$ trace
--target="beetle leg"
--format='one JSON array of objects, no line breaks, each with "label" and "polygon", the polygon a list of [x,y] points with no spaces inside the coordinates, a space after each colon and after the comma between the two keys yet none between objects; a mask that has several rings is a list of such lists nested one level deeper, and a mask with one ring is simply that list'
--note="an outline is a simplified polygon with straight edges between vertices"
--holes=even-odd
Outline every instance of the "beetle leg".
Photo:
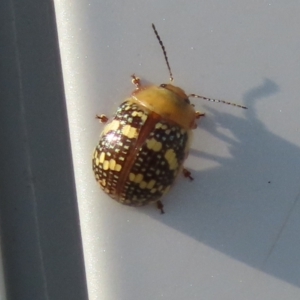
[{"label": "beetle leg", "polygon": [[131,74],[132,79],[132,83],[135,85],[137,90],[139,89],[141,85],[140,80],[140,78],[136,76],[135,75],[134,73],[132,76]]},{"label": "beetle leg", "polygon": [[164,206],[160,200],[159,199],[156,203],[157,207],[161,212],[161,214],[164,214],[165,213],[163,209]]},{"label": "beetle leg", "polygon": [[196,116],[195,117],[196,119],[200,119],[200,117],[204,117],[205,115],[206,114],[199,111],[196,111]]},{"label": "beetle leg", "polygon": [[184,168],[183,168],[182,172],[183,172],[184,177],[189,178],[191,181],[195,179],[191,176],[191,172]]},{"label": "beetle leg", "polygon": [[[201,111],[196,111],[195,114],[195,120],[199,120],[200,118],[205,116],[205,113],[199,112]],[[194,129],[198,128],[197,127],[197,123],[195,121],[191,128]]]},{"label": "beetle leg", "polygon": [[106,123],[108,121],[108,117],[103,114],[99,115],[96,115],[96,120],[97,118],[100,122],[101,123]]}]

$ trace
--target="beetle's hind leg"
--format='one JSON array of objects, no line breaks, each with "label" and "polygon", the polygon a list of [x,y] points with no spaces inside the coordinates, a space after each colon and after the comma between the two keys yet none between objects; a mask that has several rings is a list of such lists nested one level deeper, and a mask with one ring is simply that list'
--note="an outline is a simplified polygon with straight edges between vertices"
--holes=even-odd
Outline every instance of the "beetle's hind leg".
[{"label": "beetle's hind leg", "polygon": [[165,213],[163,209],[164,206],[160,200],[159,199],[156,203],[157,207],[161,212],[161,214],[164,214]]},{"label": "beetle's hind leg", "polygon": [[132,76],[131,74],[132,79],[132,83],[136,86],[136,89],[139,89],[141,87],[140,78],[136,76],[135,75],[134,73]]},{"label": "beetle's hind leg", "polygon": [[185,178],[189,178],[191,182],[192,181],[195,179],[191,176],[191,172],[184,168],[183,169],[182,171]]},{"label": "beetle's hind leg", "polygon": [[96,115],[96,119],[98,119],[100,123],[106,123],[108,121],[108,117],[103,114],[99,115]]}]

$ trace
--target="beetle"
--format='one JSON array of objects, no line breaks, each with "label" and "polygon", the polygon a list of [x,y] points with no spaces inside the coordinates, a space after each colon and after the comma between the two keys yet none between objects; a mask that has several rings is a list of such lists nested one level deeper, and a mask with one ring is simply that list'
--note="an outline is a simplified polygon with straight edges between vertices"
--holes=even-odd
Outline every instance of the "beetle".
[{"label": "beetle", "polygon": [[186,94],[184,90],[172,84],[173,77],[165,48],[154,24],[151,25],[162,49],[170,77],[170,83],[153,86],[143,86],[137,76],[132,75],[132,82],[135,86],[135,90],[118,108],[112,120],[108,123],[108,119],[105,115],[95,116],[99,121],[106,124],[100,136],[100,140],[94,151],[92,165],[96,180],[100,185],[104,192],[120,203],[131,206],[141,206],[156,202],[158,209],[164,214],[163,206],[161,199],[169,190],[173,184],[178,174],[182,172],[185,177],[193,180],[190,172],[182,166],[187,157],[191,143],[192,130],[197,127],[196,121],[205,114],[198,112],[190,102],[189,97],[200,98],[204,100],[223,103],[243,108],[244,106],[221,100],[208,98],[194,94]]}]

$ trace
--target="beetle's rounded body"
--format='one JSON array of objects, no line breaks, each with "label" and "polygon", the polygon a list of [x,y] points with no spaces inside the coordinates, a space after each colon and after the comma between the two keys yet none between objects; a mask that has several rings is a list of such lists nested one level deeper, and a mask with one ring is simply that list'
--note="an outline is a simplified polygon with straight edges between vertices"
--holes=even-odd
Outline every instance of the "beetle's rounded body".
[{"label": "beetle's rounded body", "polygon": [[[200,98],[207,101],[217,102],[244,108],[244,106],[225,101],[205,97],[194,94],[187,95],[182,89],[171,84],[163,84],[159,86],[142,87],[138,77],[132,75],[132,81],[136,88],[132,95],[120,105],[112,121],[105,126],[93,156],[93,168],[96,179],[104,191],[112,198],[123,204],[134,206],[141,206],[155,201],[163,214],[163,206],[159,199],[168,192],[181,170],[186,177],[192,179],[190,172],[183,168],[183,163],[188,154],[191,141],[192,129],[196,129],[196,119],[204,115],[195,111],[194,106],[190,104],[189,97]],[[153,29],[162,49],[169,72],[171,82],[173,82],[173,77],[164,46],[153,23]],[[97,118],[102,122],[107,122],[108,118],[103,115]]]},{"label": "beetle's rounded body", "polygon": [[186,94],[181,89],[170,84],[164,84],[160,86],[152,86],[136,89],[128,99],[120,105],[112,121],[106,125],[101,135],[99,143],[94,151],[93,162],[93,168],[96,179],[104,191],[112,198],[123,204],[134,206],[140,206],[157,201],[169,190],[182,168],[184,161],[188,154],[191,140],[191,131],[195,126],[195,122],[197,115]]}]

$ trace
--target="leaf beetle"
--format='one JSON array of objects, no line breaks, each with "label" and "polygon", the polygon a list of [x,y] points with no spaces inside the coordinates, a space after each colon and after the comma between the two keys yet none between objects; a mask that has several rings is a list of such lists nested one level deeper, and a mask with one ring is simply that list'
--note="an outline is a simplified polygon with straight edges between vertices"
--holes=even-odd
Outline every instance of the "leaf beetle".
[{"label": "leaf beetle", "polygon": [[120,203],[131,206],[141,206],[151,203],[156,203],[161,212],[164,213],[163,206],[161,199],[170,189],[179,173],[193,181],[191,173],[182,166],[188,155],[191,142],[192,130],[197,127],[196,120],[205,115],[197,111],[190,102],[189,97],[200,98],[204,100],[223,103],[243,108],[244,106],[225,101],[208,98],[194,94],[187,94],[179,87],[172,85],[173,77],[165,48],[154,24],[151,25],[162,49],[169,72],[170,78],[170,83],[153,86],[143,86],[137,76],[132,75],[132,82],[135,86],[135,90],[118,108],[112,120],[108,123],[108,118],[103,115],[97,116],[100,122],[107,123],[100,136],[100,140],[94,151],[92,165],[96,180],[106,194]]}]

